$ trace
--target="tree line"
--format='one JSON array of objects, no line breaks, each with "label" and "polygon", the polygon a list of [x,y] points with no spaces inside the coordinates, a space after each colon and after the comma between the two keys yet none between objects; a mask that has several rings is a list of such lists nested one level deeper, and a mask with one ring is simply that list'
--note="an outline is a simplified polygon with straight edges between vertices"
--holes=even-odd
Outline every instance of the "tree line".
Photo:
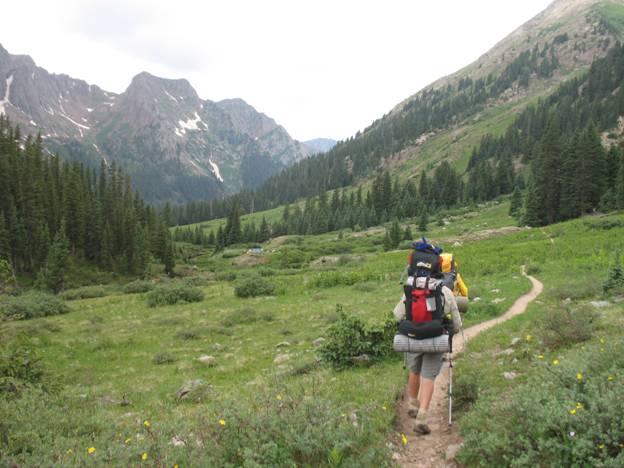
[{"label": "tree line", "polygon": [[108,166],[103,161],[99,171],[88,168],[78,163],[61,162],[55,155],[46,154],[41,137],[21,136],[19,127],[12,127],[7,118],[0,115],[0,258],[9,262],[15,273],[23,275],[38,274],[43,284],[50,289],[59,290],[63,288],[58,279],[58,271],[64,269],[68,254],[104,269],[134,274],[142,273],[153,255],[165,263],[168,273],[173,269],[173,246],[167,225],[168,221],[147,205],[131,187],[130,181],[114,163]]}]

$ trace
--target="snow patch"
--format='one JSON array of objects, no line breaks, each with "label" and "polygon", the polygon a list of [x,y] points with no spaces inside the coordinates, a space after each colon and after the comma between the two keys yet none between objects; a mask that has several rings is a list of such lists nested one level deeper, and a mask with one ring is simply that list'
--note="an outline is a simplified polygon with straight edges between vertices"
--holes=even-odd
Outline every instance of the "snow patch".
[{"label": "snow patch", "polygon": [[31,74],[31,80],[34,80],[35,78],[35,74],[34,70]]},{"label": "snow patch", "polygon": [[34,126],[37,126],[36,122],[35,122],[32,120],[30,120],[29,123]]},{"label": "snow patch", "polygon": [[172,100],[177,103],[178,102],[176,98],[170,94],[165,90],[166,91],[164,91],[167,96]]},{"label": "snow patch", "polygon": [[189,119],[185,122],[186,121],[179,120],[179,124],[182,129],[191,130],[200,130],[198,126],[199,122],[203,123],[197,112],[194,113],[195,117],[194,119]]},{"label": "snow patch", "polygon": [[185,131],[184,129],[180,130],[177,126],[175,129],[175,134],[180,137],[183,137],[185,133]]},{"label": "snow patch", "polygon": [[209,158],[209,162],[212,168],[212,171],[216,177],[220,182],[223,182],[223,178],[221,176],[219,168],[212,160],[213,159]]},{"label": "snow patch", "polygon": [[13,75],[10,75],[6,80],[5,82],[6,86],[4,98],[0,101],[0,115],[5,114],[6,116],[5,106],[6,104],[10,104],[9,98],[10,94],[10,88],[13,81]]},{"label": "snow patch", "polygon": [[88,110],[86,111],[90,113],[93,112],[94,109],[92,108],[88,108],[87,106],[86,110]]}]

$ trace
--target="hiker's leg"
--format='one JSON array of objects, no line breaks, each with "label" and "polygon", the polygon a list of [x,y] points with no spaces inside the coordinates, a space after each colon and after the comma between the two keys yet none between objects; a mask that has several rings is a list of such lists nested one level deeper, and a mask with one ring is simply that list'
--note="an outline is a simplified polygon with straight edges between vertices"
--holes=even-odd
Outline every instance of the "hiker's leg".
[{"label": "hiker's leg", "polygon": [[417,374],[410,371],[408,381],[408,396],[412,399],[417,399],[420,386],[420,382],[421,378],[420,374]]},{"label": "hiker's leg", "polygon": [[424,411],[424,412],[428,411],[429,407],[432,397],[434,389],[434,380],[429,379],[423,377],[420,387],[420,411]]}]

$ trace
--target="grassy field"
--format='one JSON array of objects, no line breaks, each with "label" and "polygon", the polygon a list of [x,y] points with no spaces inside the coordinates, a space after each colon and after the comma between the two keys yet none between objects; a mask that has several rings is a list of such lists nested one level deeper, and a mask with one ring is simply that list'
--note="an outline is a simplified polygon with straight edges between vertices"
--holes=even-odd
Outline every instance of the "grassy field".
[{"label": "grassy field", "polygon": [[[107,288],[104,296],[67,302],[72,311],[66,315],[0,324],[4,353],[22,339],[39,354],[51,387],[47,394],[28,389],[22,397],[0,401],[0,442],[3,463],[11,460],[24,465],[140,464],[192,466],[289,465],[369,466],[392,463],[386,441],[394,440],[395,400],[403,389],[405,378],[401,356],[339,371],[317,363],[318,348],[313,344],[337,318],[337,303],[346,313],[357,315],[369,323],[381,322],[401,296],[400,278],[408,250],[381,252],[383,229],[375,228],[360,233],[330,233],[319,236],[289,236],[268,242],[256,266],[235,266],[245,245],[215,256],[205,251],[179,270],[196,275],[194,282],[204,292],[204,301],[149,308],[146,293],[124,294],[120,288]],[[523,263],[546,284],[546,293],[526,316],[475,341],[469,350],[480,353],[503,347],[513,336],[531,333],[533,320],[566,298],[582,302],[598,295],[616,247],[623,247],[624,215],[590,218],[545,228],[511,231],[499,230],[514,223],[507,215],[508,203],[503,202],[448,213],[440,223],[432,223],[427,236],[455,252],[474,301],[465,319],[467,326],[500,314],[531,286],[519,273]],[[500,376],[502,369],[521,372],[527,361],[497,364],[497,360],[459,362],[458,374],[483,374],[484,396],[506,391],[511,383]],[[234,288],[248,279],[269,281],[275,288],[273,295],[251,298],[237,298]],[[202,380],[189,399],[178,399],[175,392],[192,380]],[[581,268],[589,286],[568,274]],[[213,356],[208,364],[199,361],[200,356]]]}]

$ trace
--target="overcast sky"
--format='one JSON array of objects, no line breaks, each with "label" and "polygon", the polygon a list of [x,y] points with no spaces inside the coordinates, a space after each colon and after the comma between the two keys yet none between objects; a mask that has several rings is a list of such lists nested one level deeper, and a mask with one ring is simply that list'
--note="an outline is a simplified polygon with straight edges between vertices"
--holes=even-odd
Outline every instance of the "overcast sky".
[{"label": "overcast sky", "polygon": [[240,97],[284,126],[295,139],[304,140],[319,137],[345,139],[383,115],[399,102],[438,78],[451,73],[473,61],[513,30],[545,8],[551,0],[385,0],[381,1],[321,0],[224,0],[220,1],[160,0],[83,0],[49,1],[14,0],[3,4],[0,42],[10,53],[31,55],[38,65],[53,73],[64,73],[118,93],[125,90],[134,75],[142,71],[169,78],[187,78],[204,99],[217,100]]}]

